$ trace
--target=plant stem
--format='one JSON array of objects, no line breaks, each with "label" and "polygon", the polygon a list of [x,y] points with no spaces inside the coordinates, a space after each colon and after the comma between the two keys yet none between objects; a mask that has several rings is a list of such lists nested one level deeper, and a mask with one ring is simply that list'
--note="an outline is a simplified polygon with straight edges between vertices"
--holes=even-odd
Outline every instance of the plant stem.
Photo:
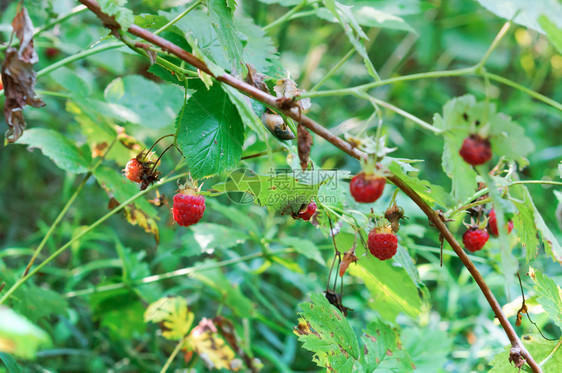
[{"label": "plant stem", "polygon": [[168,369],[175,358],[180,351],[185,342],[185,337],[178,342],[178,343],[172,353],[167,360],[165,364],[162,368],[160,372],[161,373],[165,373]]},{"label": "plant stem", "polygon": [[95,229],[109,218],[137,199],[150,191],[170,182],[174,181],[189,174],[190,173],[182,173],[184,174],[177,175],[168,179],[162,179],[160,183],[152,185],[146,189],[137,193],[125,201],[92,224],[87,228],[79,233],[64,245],[52,254],[36,267],[27,274],[14,283],[6,293],[0,299],[0,304],[3,304],[9,297],[16,290],[32,276],[42,268],[48,264],[65,250],[88,233]]},{"label": "plant stem", "polygon": [[155,35],[157,35],[164,31],[169,27],[173,25],[190,12],[196,7],[200,4],[201,4],[203,0],[198,0],[195,2],[184,11],[172,20],[170,21],[159,29],[154,32]]},{"label": "plant stem", "polygon": [[[168,279],[191,274],[197,271],[203,271],[215,269],[254,259],[264,256],[263,252],[261,250],[260,252],[219,262],[215,264],[204,266],[194,266],[181,269],[157,275],[150,276],[127,283],[119,283],[101,286],[82,290],[72,291],[65,294],[65,297],[69,298],[103,292],[127,288],[128,286],[143,285]],[[273,252],[274,255],[292,252],[294,250],[288,249]]]},{"label": "plant stem", "polygon": [[441,133],[442,131],[434,126],[409,113],[391,104],[376,98],[372,97],[370,99],[375,102],[379,105],[387,108],[406,118],[411,120],[415,123],[426,129],[431,131],[437,134]]},{"label": "plant stem", "polygon": [[103,45],[88,49],[67,57],[37,72],[37,78],[46,75],[55,70],[63,66],[73,62],[104,51],[117,48],[122,47],[122,44],[117,42]]},{"label": "plant stem", "polygon": [[562,337],[561,337],[556,344],[553,349],[549,354],[549,355],[544,358],[538,365],[541,367],[549,361],[554,355],[557,351],[562,345]]},{"label": "plant stem", "polygon": [[492,53],[495,49],[501,40],[505,35],[511,26],[511,21],[507,21],[502,27],[498,33],[485,54],[477,65],[475,66],[477,70],[481,69],[485,64],[489,58]]},{"label": "plant stem", "polygon": [[475,68],[472,67],[454,70],[446,70],[420,73],[391,78],[361,85],[349,88],[311,92],[304,92],[300,97],[305,98],[337,96],[351,95],[358,91],[365,91],[382,86],[401,82],[431,78],[451,77],[467,75],[475,73]]},{"label": "plant stem", "polygon": [[36,36],[40,34],[50,28],[56,25],[65,21],[66,20],[87,10],[87,7],[83,5],[79,5],[74,8],[68,13],[62,15],[51,22],[41,27],[36,29],[34,32],[34,36]]},{"label": "plant stem", "polygon": [[501,76],[492,73],[486,72],[482,72],[482,75],[490,79],[519,90],[529,95],[534,98],[547,104],[561,111],[562,111],[562,104],[550,98],[532,90],[521,85],[515,82]]},{"label": "plant stem", "polygon": [[339,69],[355,52],[355,48],[351,48],[341,60],[334,66],[332,68],[313,88],[311,88],[309,92],[313,92],[315,91],[321,86]]},{"label": "plant stem", "polygon": [[51,91],[49,91],[37,89],[35,91],[38,95],[49,96],[64,98],[68,99],[72,98],[72,95],[68,93],[57,92]]},{"label": "plant stem", "polygon": [[22,276],[25,276],[29,271],[34,262],[42,250],[48,240],[51,236],[54,231],[73,203],[82,190],[85,185],[87,181],[91,176],[93,172],[88,172],[83,179],[58,215],[55,220],[52,224],[40,243],[36,249],[25,270]]},{"label": "plant stem", "polygon": [[294,14],[307,5],[307,0],[303,0],[297,5],[282,16],[277,19],[271,23],[261,28],[265,31],[266,31],[274,27],[287,21]]}]

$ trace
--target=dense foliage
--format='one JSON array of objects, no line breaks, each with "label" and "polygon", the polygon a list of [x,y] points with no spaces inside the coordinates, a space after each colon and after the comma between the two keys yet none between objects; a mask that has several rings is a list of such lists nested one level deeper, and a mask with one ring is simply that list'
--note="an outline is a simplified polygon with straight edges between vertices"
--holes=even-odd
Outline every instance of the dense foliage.
[{"label": "dense foliage", "polygon": [[[529,352],[544,372],[562,372],[562,246],[562,125],[562,4],[548,0],[534,1],[300,0],[99,0],[102,16],[71,0],[28,0],[0,5],[0,53],[3,87],[0,98],[4,113],[5,146],[0,151],[0,371],[170,371],[183,368],[233,371],[446,372],[531,370],[508,337],[466,265],[458,258],[452,239],[462,243]],[[207,65],[199,69],[175,54],[125,31],[133,25],[173,43]],[[372,191],[349,189],[352,177],[362,171],[377,181]],[[421,202],[439,212],[448,228],[436,228],[419,206]],[[268,103],[234,86],[241,81],[278,99]],[[298,121],[306,115],[329,130],[335,140]],[[343,140],[353,145],[347,154],[336,147]],[[396,187],[391,178],[402,180],[412,192]],[[348,155],[370,153],[366,163]],[[228,73],[235,85],[215,80]]]}]

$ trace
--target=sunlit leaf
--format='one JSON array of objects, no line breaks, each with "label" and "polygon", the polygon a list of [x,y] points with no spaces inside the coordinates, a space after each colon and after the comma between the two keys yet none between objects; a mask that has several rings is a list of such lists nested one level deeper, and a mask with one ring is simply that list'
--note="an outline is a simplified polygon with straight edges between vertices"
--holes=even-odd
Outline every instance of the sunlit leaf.
[{"label": "sunlit leaf", "polygon": [[145,322],[162,323],[164,329],[161,335],[168,339],[179,340],[186,336],[190,329],[194,319],[194,314],[188,311],[187,301],[181,297],[165,297],[149,305],[144,314],[144,318]]}]

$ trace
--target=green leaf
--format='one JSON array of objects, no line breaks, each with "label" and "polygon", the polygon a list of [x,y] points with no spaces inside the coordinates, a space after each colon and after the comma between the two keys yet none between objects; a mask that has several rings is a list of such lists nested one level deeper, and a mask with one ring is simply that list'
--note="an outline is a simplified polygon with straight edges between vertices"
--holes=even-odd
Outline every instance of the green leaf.
[{"label": "green leaf", "polygon": [[125,31],[132,25],[134,21],[134,17],[133,12],[129,9],[123,7],[127,2],[127,0],[99,0],[98,3],[103,13],[104,13],[110,16],[114,16],[115,20],[121,27]]},{"label": "green leaf", "polygon": [[435,325],[428,325],[427,327],[419,328],[409,328],[402,330],[401,337],[403,349],[408,352],[415,366],[415,372],[423,372],[432,373],[441,370],[448,360],[447,357],[451,350],[453,343],[453,339],[446,332],[441,330]]},{"label": "green leaf", "polygon": [[104,97],[107,102],[104,109],[110,114],[119,119],[150,128],[162,128],[172,124],[176,113],[180,108],[183,102],[183,92],[174,86],[165,84],[161,85],[138,75],[130,75],[122,78],[118,78],[112,81],[106,88],[104,92]]},{"label": "green leaf", "polygon": [[244,139],[244,127],[236,107],[231,103],[227,94],[217,83],[209,90],[201,89],[191,96],[186,104],[177,117],[177,143],[187,160],[193,178],[198,179],[208,176],[214,175],[233,168],[238,164],[241,156]]},{"label": "green leaf", "polygon": [[245,36],[239,32],[235,24],[234,23],[232,9],[229,9],[225,0],[208,0],[207,5],[209,12],[209,18],[216,33],[219,41],[222,47],[226,52],[226,57],[230,64],[230,71],[244,71],[243,64],[243,45],[242,40],[245,40]]},{"label": "green leaf", "polygon": [[538,18],[538,22],[545,32],[548,38],[556,48],[558,52],[562,54],[562,27],[558,27],[552,20],[543,14]]},{"label": "green leaf", "polygon": [[[541,336],[539,339],[532,336],[523,336],[522,341],[527,350],[533,357],[535,361],[539,362],[543,360],[552,352],[553,352],[557,342],[544,340]],[[507,345],[504,352],[496,354],[492,361],[489,364],[493,367],[487,372],[492,373],[502,373],[515,371],[514,365],[509,362],[509,352],[512,345]],[[551,357],[542,367],[543,371],[546,373],[552,372],[553,373],[562,371],[562,353],[554,353]]]},{"label": "green leaf", "polygon": [[[526,247],[528,261],[536,257],[538,249],[538,242],[536,236],[537,229],[539,231],[541,240],[545,247],[545,252],[555,260],[562,263],[562,247],[552,232],[546,224],[540,213],[534,204],[528,189],[525,186],[517,185],[510,188],[510,192],[511,200],[519,210],[519,214],[515,216],[514,223],[514,227],[518,229],[518,233]],[[535,223],[531,223],[531,211],[534,222]],[[519,233],[520,229],[522,233]]]},{"label": "green leaf", "polygon": [[401,166],[396,162],[392,162],[392,164],[388,167],[391,172],[404,181],[422,197],[432,207],[436,204],[445,207],[451,207],[454,203],[450,194],[445,191],[444,188],[439,185],[434,185],[429,182],[407,174],[403,172]]},{"label": "green leaf", "polygon": [[562,330],[562,289],[551,279],[539,271],[532,268],[530,268],[529,274],[535,284],[534,288],[537,294],[537,301],[542,305],[544,310],[548,313],[558,327]]},{"label": "green leaf", "polygon": [[187,301],[182,297],[165,297],[149,305],[144,314],[144,322],[163,323],[163,330],[162,334],[165,338],[173,340],[179,340],[185,337],[188,333],[192,325],[194,318],[194,314],[188,311]]},{"label": "green leaf", "polygon": [[236,0],[225,0],[227,1],[227,5],[231,10],[233,13],[236,9],[236,5],[237,6]]},{"label": "green leaf", "polygon": [[88,172],[89,162],[87,158],[80,151],[68,138],[53,130],[40,128],[33,128],[25,131],[16,143],[21,144],[25,144],[32,148],[39,148],[45,156],[49,157],[58,167],[66,171],[79,174]]},{"label": "green leaf", "polygon": [[177,85],[183,88],[184,88],[184,83],[178,79],[176,75],[175,75],[169,70],[159,65],[155,64],[153,64],[148,68],[148,72],[152,73],[153,74],[159,78],[166,81]]},{"label": "green leaf", "polygon": [[402,30],[415,33],[415,30],[405,21],[400,17],[380,10],[366,3],[361,4],[355,4],[352,10],[352,12],[355,18],[360,25],[368,27],[372,27]]},{"label": "green leaf", "polygon": [[[94,175],[100,185],[120,203],[125,201],[140,191],[138,184],[131,182],[120,173],[106,166],[100,166],[95,170]],[[146,199],[138,198],[133,203],[137,209],[142,210],[144,213],[153,218],[157,218],[158,213],[154,206],[149,203]]]},{"label": "green leaf", "polygon": [[[323,184],[305,184],[299,181],[294,177],[290,170],[269,175],[258,175],[241,170],[230,173],[228,182],[216,184],[212,187],[214,191],[223,193],[232,192],[245,192],[254,196],[258,204],[262,206],[266,206],[273,211],[277,211],[281,210],[282,214],[291,214],[300,210],[301,206],[308,203],[317,196],[319,188]],[[316,174],[313,172],[302,172],[299,180],[306,178],[306,175],[311,175]]]},{"label": "green leaf", "polygon": [[22,369],[21,368],[17,363],[13,356],[7,353],[1,352],[0,353],[0,359],[4,364],[8,371],[8,373],[22,373]]},{"label": "green leaf", "polygon": [[[198,271],[194,273],[193,277],[202,282],[218,294],[220,302],[228,306],[237,316],[247,318],[254,318],[258,316],[254,303],[241,292],[239,284],[235,284],[230,280],[218,269],[207,269],[204,271]],[[206,261],[206,265],[212,266],[214,261]]]},{"label": "green leaf", "polygon": [[317,262],[322,265],[326,264],[324,259],[321,254],[318,248],[312,241],[305,239],[297,237],[291,237],[287,236],[280,239],[281,243],[291,248],[295,249],[295,251],[309,259],[315,260]]},{"label": "green leaf", "polygon": [[[498,16],[507,20],[512,20],[516,23],[530,28],[539,32],[544,33],[544,29],[539,26],[539,18],[542,14],[553,15],[558,15],[562,14],[562,5],[559,1],[553,0],[535,0],[531,2],[526,0],[497,0],[493,1],[481,0],[477,0],[482,6]],[[562,27],[562,18],[558,16],[554,18],[559,28]],[[515,13],[517,15],[514,19]]]},{"label": "green leaf", "polygon": [[227,85],[222,85],[223,88],[228,95],[231,101],[236,107],[241,118],[244,124],[249,126],[253,131],[257,133],[260,138],[265,142],[267,138],[267,133],[263,123],[254,110],[251,102],[257,102],[245,96],[236,89]]},{"label": "green leaf", "polygon": [[219,249],[227,249],[238,245],[245,242],[248,238],[248,235],[240,230],[227,227],[227,226],[209,223],[200,223],[195,225],[191,228],[194,232],[194,237],[201,248],[203,252],[210,254]]},{"label": "green leaf", "polygon": [[489,138],[493,153],[498,156],[502,156],[507,160],[516,160],[522,168],[529,163],[524,157],[535,149],[530,139],[525,136],[523,128],[511,120],[511,118],[501,113],[497,113],[495,105],[489,104],[484,101],[478,102],[471,94],[449,100],[443,108],[443,116],[436,114],[434,118],[434,125],[443,131],[444,138],[443,167],[448,176],[452,178],[452,193],[455,198],[460,201],[464,200],[472,195],[476,187],[476,173],[471,165],[465,162],[459,154],[464,139],[471,133],[480,133],[484,136]]},{"label": "green leaf", "polygon": [[252,18],[238,17],[235,20],[235,24],[239,32],[245,35],[247,39],[243,52],[244,62],[253,65],[257,72],[266,72],[273,62],[277,62],[279,59],[276,49],[272,40],[269,36],[266,35],[262,28],[255,24]]},{"label": "green leaf", "polygon": [[334,0],[324,0],[323,3],[326,8],[319,8],[317,12],[317,16],[331,22],[336,22],[340,24],[349,40],[358,54],[362,56],[369,75],[376,78],[377,74],[376,71],[369,57],[365,46],[364,41],[368,40],[367,36],[363,31],[361,27],[351,11],[352,7],[344,5]]},{"label": "green leaf", "polygon": [[[351,275],[362,279],[371,295],[368,303],[370,307],[377,311],[386,320],[394,320],[399,313],[403,313],[411,317],[416,317],[421,314],[424,303],[418,290],[418,284],[414,282],[406,270],[400,266],[392,265],[396,259],[381,261],[370,254],[363,256],[366,250],[362,245],[357,245],[356,254],[359,259],[358,263],[349,267],[348,271]],[[351,247],[353,240],[353,234],[342,232],[335,236],[338,247]]]},{"label": "green leaf", "polygon": [[537,231],[535,223],[534,211],[535,209],[529,191],[523,186],[513,186],[510,190],[510,199],[514,204],[518,211],[513,220],[515,229],[526,251],[526,260],[528,262],[536,258],[539,246],[539,240],[537,236]]},{"label": "green leaf", "polygon": [[25,359],[33,359],[37,351],[40,347],[46,347],[50,345],[51,341],[47,333],[33,324],[26,318],[20,315],[8,308],[0,307],[0,351]]},{"label": "green leaf", "polygon": [[314,353],[313,361],[319,366],[328,368],[332,371],[341,372],[351,372],[354,366],[359,367],[360,350],[357,339],[348,321],[338,309],[329,303],[323,294],[319,293],[309,293],[311,302],[305,302],[298,305],[301,309],[299,321],[299,325],[294,329],[294,333],[298,336],[299,341],[303,343],[302,347]]},{"label": "green leaf", "polygon": [[364,366],[368,372],[380,371],[385,372],[413,372],[413,365],[411,360],[407,353],[403,351],[399,337],[396,331],[387,324],[379,320],[369,324],[362,337],[364,352],[364,358],[365,362]]}]

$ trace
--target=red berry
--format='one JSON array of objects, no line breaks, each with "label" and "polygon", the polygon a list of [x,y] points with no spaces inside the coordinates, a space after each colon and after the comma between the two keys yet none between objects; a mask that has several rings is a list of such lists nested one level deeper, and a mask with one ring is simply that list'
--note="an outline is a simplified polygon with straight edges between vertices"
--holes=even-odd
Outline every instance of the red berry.
[{"label": "red berry", "polygon": [[0,75],[0,91],[3,90],[3,83]]},{"label": "red berry", "polygon": [[125,172],[125,176],[130,180],[137,183],[139,183],[143,180],[141,179],[144,169],[143,165],[136,158],[132,158],[132,159],[128,161],[124,170]]},{"label": "red berry", "polygon": [[[489,214],[489,218],[488,225],[489,230],[492,235],[497,237],[499,235],[498,231],[497,222],[495,211],[496,210],[492,209]],[[507,225],[507,230],[508,234],[512,231],[514,226],[513,221],[510,220]]]},{"label": "red berry", "polygon": [[470,227],[463,235],[463,242],[466,249],[472,252],[480,251],[489,239],[489,235],[486,229],[481,229],[474,227]]},{"label": "red berry", "polygon": [[492,156],[492,152],[490,143],[487,139],[483,138],[477,134],[472,134],[464,140],[461,148],[459,153],[465,161],[473,166],[483,164],[490,160]]},{"label": "red berry", "polygon": [[368,248],[372,255],[381,260],[386,260],[392,258],[397,252],[397,238],[395,234],[391,231],[390,226],[386,228],[375,228],[371,230],[368,236]]},{"label": "red berry", "polygon": [[173,206],[172,211],[174,219],[180,226],[189,226],[195,224],[202,218],[205,208],[205,197],[196,194],[192,191],[186,190],[175,195],[173,199]]},{"label": "red berry", "polygon": [[317,206],[315,202],[313,201],[311,201],[306,208],[300,211],[299,210],[298,216],[304,220],[310,220],[310,219],[314,214],[316,212]]},{"label": "red berry", "polygon": [[350,192],[356,202],[368,203],[375,202],[382,195],[386,181],[385,177],[379,177],[372,174],[366,174],[361,172],[353,177],[350,183]]},{"label": "red berry", "polygon": [[45,52],[47,57],[50,58],[52,58],[58,55],[60,51],[58,50],[60,49],[49,47],[51,48],[47,48]]}]

